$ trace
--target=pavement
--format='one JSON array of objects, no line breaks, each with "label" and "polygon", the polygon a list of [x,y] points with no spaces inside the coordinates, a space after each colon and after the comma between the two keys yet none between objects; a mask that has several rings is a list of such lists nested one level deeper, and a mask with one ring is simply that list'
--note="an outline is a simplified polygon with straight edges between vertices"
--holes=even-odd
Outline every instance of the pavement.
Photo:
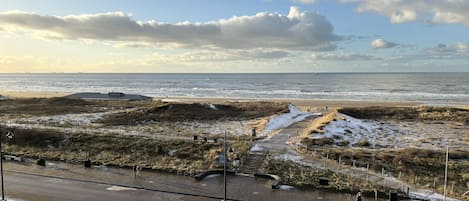
[{"label": "pavement", "polygon": [[10,173],[5,175],[5,181],[8,182],[7,189],[5,190],[8,200],[21,201],[83,201],[87,200],[100,201],[107,201],[111,200],[116,201],[151,201],[166,200],[170,201],[189,200],[187,196],[173,194],[128,188],[124,188],[120,187],[102,184],[89,183],[52,178],[42,178],[36,176]]}]

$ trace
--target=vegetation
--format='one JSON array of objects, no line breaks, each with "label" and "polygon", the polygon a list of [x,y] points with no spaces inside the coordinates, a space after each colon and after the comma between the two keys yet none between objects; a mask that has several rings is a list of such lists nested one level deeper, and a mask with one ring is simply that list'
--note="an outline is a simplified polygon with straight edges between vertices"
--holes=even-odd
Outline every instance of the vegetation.
[{"label": "vegetation", "polygon": [[134,125],[148,122],[175,121],[199,121],[222,120],[238,120],[253,119],[272,115],[289,111],[288,110],[288,103],[246,102],[236,102],[234,103],[228,103],[212,105],[195,103],[191,104],[177,103],[167,103],[147,108],[140,109],[135,111],[115,114],[108,116],[101,122],[108,125]]},{"label": "vegetation", "polygon": [[14,99],[0,100],[0,114],[19,115],[32,115],[36,116],[45,115],[55,115],[79,113],[95,112],[99,112],[111,108],[128,108],[140,106],[150,105],[153,103],[146,101],[90,101],[74,99],[70,99],[61,97],[55,98],[38,98],[18,99]]},{"label": "vegetation", "polygon": [[[201,141],[175,140],[165,140],[136,136],[110,135],[68,134],[50,130],[26,129],[15,129],[15,138],[9,139],[2,135],[5,145],[4,149],[7,154],[21,155],[32,158],[42,158],[50,160],[82,161],[90,158],[96,164],[100,164],[124,167],[130,167],[137,165],[146,168],[166,171],[171,172],[176,171],[197,172],[218,167],[217,159],[218,154],[222,152],[222,147],[221,143],[212,143]],[[231,142],[234,152],[232,157],[246,153],[251,145],[250,141],[244,140]]]},{"label": "vegetation", "polygon": [[[280,176],[284,183],[305,189],[310,189],[310,188],[336,191],[354,193],[361,191],[366,195],[370,196],[374,196],[374,190],[378,190],[380,197],[386,197],[385,192],[389,192],[390,189],[387,189],[382,186],[375,184],[371,182],[367,183],[364,179],[336,173],[329,170],[325,170],[308,167],[306,167],[292,163],[275,160],[271,160],[267,168],[268,173]],[[320,178],[327,178],[329,181],[329,185],[325,186],[321,186],[319,183]]]},{"label": "vegetation", "polygon": [[390,119],[401,120],[424,121],[452,121],[461,123],[467,125],[469,124],[469,110],[460,108],[446,107],[419,106],[417,107],[392,107],[372,106],[374,107],[352,108],[345,108],[339,109],[339,112],[356,118],[367,119]]},{"label": "vegetation", "polygon": [[[442,188],[444,183],[445,155],[445,150],[431,150],[411,148],[392,150],[353,149],[351,148],[335,148],[333,149],[321,147],[310,147],[309,151],[313,151],[324,156],[327,154],[330,159],[338,161],[340,156],[342,164],[353,165],[366,168],[368,163],[370,169],[380,173],[383,169],[387,173],[407,182],[442,192]],[[469,182],[469,174],[467,171],[469,168],[469,151],[465,150],[452,150],[449,154],[450,161],[448,175],[449,185],[452,186],[450,193],[453,197],[461,196],[465,191],[467,182]]]}]

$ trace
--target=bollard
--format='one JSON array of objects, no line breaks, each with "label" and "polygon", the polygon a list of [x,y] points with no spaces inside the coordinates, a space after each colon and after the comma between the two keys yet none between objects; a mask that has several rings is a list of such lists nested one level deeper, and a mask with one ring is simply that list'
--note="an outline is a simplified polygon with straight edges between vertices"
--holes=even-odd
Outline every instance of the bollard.
[{"label": "bollard", "polygon": [[36,162],[37,165],[42,166],[46,166],[46,161],[45,160],[41,158],[42,159],[38,159]]},{"label": "bollard", "polygon": [[92,164],[90,159],[89,159],[85,161],[84,162],[84,167],[87,168],[91,168],[91,166]]},{"label": "bollard", "polygon": [[396,191],[395,190],[391,190],[390,193],[389,197],[389,201],[398,201],[398,195]]}]

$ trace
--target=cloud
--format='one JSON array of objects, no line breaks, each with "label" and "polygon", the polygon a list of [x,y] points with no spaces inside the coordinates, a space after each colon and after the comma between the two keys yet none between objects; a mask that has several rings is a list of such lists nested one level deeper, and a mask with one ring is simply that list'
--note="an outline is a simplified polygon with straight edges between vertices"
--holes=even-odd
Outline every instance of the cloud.
[{"label": "cloud", "polygon": [[319,0],[291,0],[294,2],[305,4],[313,4],[317,2]]},{"label": "cloud", "polygon": [[276,50],[250,49],[252,50],[206,50],[187,52],[182,54],[172,55],[157,53],[153,54],[153,59],[162,60],[169,62],[173,61],[182,62],[205,62],[228,61],[251,61],[274,60],[278,60],[292,56],[292,54],[286,51]]},{"label": "cloud", "polygon": [[464,43],[460,42],[452,45],[440,44],[439,44],[434,47],[430,48],[427,48],[423,50],[422,57],[425,57],[429,59],[469,59],[469,52],[468,45]]},{"label": "cloud", "polygon": [[387,41],[383,39],[376,39],[372,41],[371,41],[370,45],[374,48],[376,49],[380,49],[396,47],[398,44],[396,43]]},{"label": "cloud", "polygon": [[312,57],[313,60],[324,60],[343,61],[351,61],[370,60],[379,60],[380,58],[370,55],[366,54],[352,53],[321,53],[319,54],[313,54]]},{"label": "cloud", "polygon": [[391,23],[401,23],[418,20],[426,22],[439,23],[449,23],[462,24],[469,27],[469,5],[469,1],[465,0],[391,0],[338,0],[339,2],[346,3],[357,3],[357,12],[372,12],[389,17]]},{"label": "cloud", "polygon": [[164,45],[173,44],[186,47],[206,47],[234,49],[268,48],[279,49],[324,51],[336,49],[335,41],[340,41],[340,37],[333,33],[333,26],[325,17],[313,12],[303,12],[292,6],[288,15],[284,15],[276,13],[260,13],[250,16],[243,16],[202,23],[183,22],[171,24],[155,21],[133,21],[129,15],[121,12],[60,16],[42,15],[17,11],[12,11],[0,13],[0,23],[14,29],[26,30],[41,34],[46,33],[54,39],[78,40],[82,39],[127,42],[150,43],[154,45]]},{"label": "cloud", "polygon": [[416,52],[408,54],[403,55],[399,55],[389,59],[389,60],[394,61],[404,62],[417,61],[443,60],[469,60],[469,51],[468,44],[460,42],[452,45],[442,44],[438,44],[433,47],[420,49]]}]

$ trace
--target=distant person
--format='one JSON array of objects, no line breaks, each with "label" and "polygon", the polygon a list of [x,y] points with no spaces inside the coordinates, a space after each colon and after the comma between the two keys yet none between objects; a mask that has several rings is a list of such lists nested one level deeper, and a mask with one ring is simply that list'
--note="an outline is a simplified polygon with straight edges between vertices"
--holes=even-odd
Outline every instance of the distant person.
[{"label": "distant person", "polygon": [[356,201],[362,201],[362,199],[361,192],[358,192],[357,194]]}]

